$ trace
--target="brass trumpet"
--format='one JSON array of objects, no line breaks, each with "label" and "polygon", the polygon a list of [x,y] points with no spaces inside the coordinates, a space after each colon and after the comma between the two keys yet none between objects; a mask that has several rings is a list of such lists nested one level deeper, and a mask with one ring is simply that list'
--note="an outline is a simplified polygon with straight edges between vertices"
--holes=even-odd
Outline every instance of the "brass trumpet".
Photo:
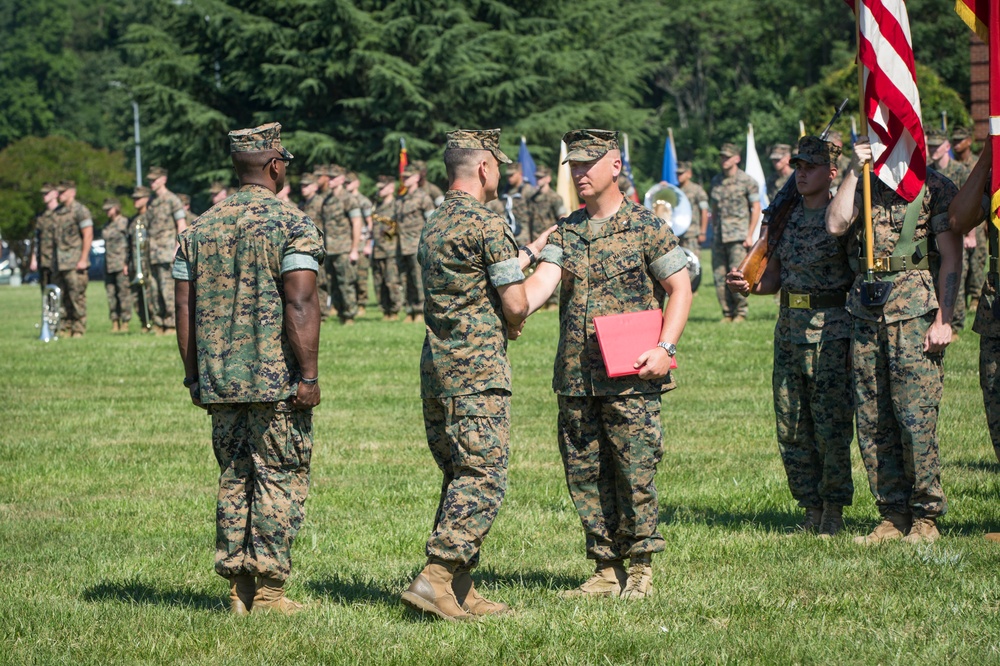
[{"label": "brass trumpet", "polygon": [[374,213],[372,216],[373,221],[379,223],[383,228],[382,230],[385,240],[390,241],[394,240],[396,238],[398,231],[398,225],[395,219]]}]

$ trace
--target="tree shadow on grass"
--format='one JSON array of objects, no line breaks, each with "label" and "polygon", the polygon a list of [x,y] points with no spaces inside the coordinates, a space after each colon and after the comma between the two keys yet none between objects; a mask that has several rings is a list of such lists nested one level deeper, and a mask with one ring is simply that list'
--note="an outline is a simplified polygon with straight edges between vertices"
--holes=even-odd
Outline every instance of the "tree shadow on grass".
[{"label": "tree shadow on grass", "polygon": [[476,570],[472,575],[477,583],[492,587],[498,586],[507,587],[517,587],[533,589],[561,590],[577,586],[589,577],[589,574],[582,577],[540,571],[514,572],[509,573],[495,571],[491,569]]},{"label": "tree shadow on grass", "polygon": [[94,602],[110,600],[124,603],[163,606],[175,606],[203,610],[228,611],[222,595],[211,595],[189,589],[172,590],[158,589],[138,581],[132,581],[102,582],[85,589],[81,596],[85,601]]},{"label": "tree shadow on grass", "polygon": [[315,594],[329,597],[341,604],[358,603],[373,603],[387,605],[393,605],[398,603],[399,593],[394,591],[399,582],[394,580],[387,580],[380,584],[376,579],[355,576],[347,577],[338,575],[334,575],[329,577],[311,580],[303,583],[305,587]]}]

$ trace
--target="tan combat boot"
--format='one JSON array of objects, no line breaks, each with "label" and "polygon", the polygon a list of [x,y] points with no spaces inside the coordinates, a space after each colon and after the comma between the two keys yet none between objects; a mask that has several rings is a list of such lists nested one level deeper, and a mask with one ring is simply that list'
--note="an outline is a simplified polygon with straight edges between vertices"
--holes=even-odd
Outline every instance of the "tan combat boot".
[{"label": "tan combat boot", "polygon": [[996,532],[984,534],[984,538],[989,541],[996,543],[1000,543],[1000,533]]},{"label": "tan combat boot", "polygon": [[832,538],[844,528],[843,511],[843,506],[825,503],[819,528],[819,537],[825,539]]},{"label": "tan combat boot", "polygon": [[624,589],[621,594],[621,599],[634,600],[646,598],[653,595],[651,559],[650,554],[631,558],[627,581]]},{"label": "tan combat boot", "polygon": [[823,508],[805,508],[805,516],[803,522],[799,525],[799,530],[803,532],[809,532],[813,533],[819,531],[823,518]]},{"label": "tan combat boot", "polygon": [[120,330],[119,320],[113,320],[112,323],[112,332],[119,332]]},{"label": "tan combat boot", "polygon": [[119,331],[123,333],[127,333],[129,330],[129,323],[128,321],[124,321],[122,322],[121,322],[119,327]]},{"label": "tan combat boot", "polygon": [[871,545],[901,539],[911,527],[911,518],[909,514],[902,514],[894,512],[888,512],[883,518],[882,522],[869,534],[864,536],[854,537],[854,543],[861,545]]},{"label": "tan combat boot", "polygon": [[474,619],[472,615],[463,610],[455,595],[452,586],[454,575],[454,565],[440,560],[431,559],[402,595],[402,602],[413,609],[433,615],[441,619],[450,621]]},{"label": "tan combat boot", "polygon": [[464,611],[475,616],[500,615],[511,611],[510,607],[503,603],[491,601],[481,596],[476,589],[469,571],[465,570],[456,570],[452,583],[452,589],[458,603]]},{"label": "tan combat boot", "polygon": [[941,537],[935,523],[935,518],[931,517],[923,517],[914,519],[908,535],[902,539],[903,541],[910,544],[932,543]]},{"label": "tan combat boot", "polygon": [[743,323],[747,321],[746,316],[744,315],[737,315],[732,318],[732,323]]},{"label": "tan combat boot", "polygon": [[970,312],[974,312],[978,310],[980,299],[974,297],[970,299],[970,301],[967,310]]},{"label": "tan combat boot", "polygon": [[578,588],[563,591],[558,594],[560,598],[570,598],[586,596],[609,597],[619,597],[628,579],[628,575],[621,560],[612,561],[598,561],[595,570],[595,574]]},{"label": "tan combat boot", "polygon": [[304,610],[304,606],[300,603],[293,601],[285,596],[284,581],[261,576],[258,580],[255,595],[252,602],[252,612],[256,613],[267,612],[276,612],[281,614],[290,615]]},{"label": "tan combat boot", "polygon": [[250,613],[253,603],[256,591],[256,581],[254,575],[242,574],[229,577],[231,585],[230,592],[230,608],[232,613],[240,616],[244,616]]}]

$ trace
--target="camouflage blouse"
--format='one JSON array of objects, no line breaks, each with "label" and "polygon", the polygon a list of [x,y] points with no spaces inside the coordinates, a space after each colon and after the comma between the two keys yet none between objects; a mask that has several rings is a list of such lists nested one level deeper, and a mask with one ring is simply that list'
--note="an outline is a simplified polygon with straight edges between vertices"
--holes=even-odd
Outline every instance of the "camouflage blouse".
[{"label": "camouflage blouse", "polygon": [[101,236],[105,243],[105,268],[108,273],[116,273],[124,270],[129,251],[129,242],[128,219],[119,214],[115,219],[108,222],[102,230]]},{"label": "camouflage blouse", "polygon": [[422,232],[418,253],[423,279],[426,333],[421,356],[421,394],[423,398],[465,395],[494,389],[511,390],[511,371],[507,356],[507,331],[498,288],[525,280],[519,265],[517,245],[509,228],[503,219],[465,192],[450,189],[446,194],[444,202],[428,220]]},{"label": "camouflage blouse", "polygon": [[317,270],[325,255],[316,225],[298,209],[280,201],[267,188],[246,184],[235,194],[211,208],[182,233],[173,269],[174,279],[191,282],[195,295],[195,332],[201,399],[204,403],[260,403],[282,401],[293,394],[300,374],[299,365],[285,332],[283,274],[297,270]]},{"label": "camouflage blouse", "polygon": [[145,215],[150,261],[155,264],[163,264],[170,263],[173,259],[177,243],[177,221],[185,219],[186,213],[183,204],[175,194],[168,190],[162,195],[155,195],[151,198]]},{"label": "camouflage blouse", "polygon": [[[56,254],[56,270],[61,271],[75,270],[77,264],[80,260],[83,248],[83,240],[82,229],[93,226],[92,215],[87,207],[75,199],[70,205],[61,205],[53,211],[53,226],[55,230]],[[90,257],[83,257],[89,262]]]},{"label": "camouflage blouse", "polygon": [[760,201],[759,188],[757,182],[742,170],[737,170],[733,176],[717,175],[711,183],[710,201],[711,205],[714,243],[742,242],[746,237],[749,228],[752,203]]}]

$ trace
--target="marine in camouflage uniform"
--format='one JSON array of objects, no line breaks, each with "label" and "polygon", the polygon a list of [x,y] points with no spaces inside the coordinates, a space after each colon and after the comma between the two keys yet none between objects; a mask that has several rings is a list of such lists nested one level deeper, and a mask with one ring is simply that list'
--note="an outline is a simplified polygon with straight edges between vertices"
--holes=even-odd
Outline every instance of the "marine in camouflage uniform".
[{"label": "marine in camouflage uniform", "polygon": [[437,208],[444,202],[444,194],[441,189],[427,178],[427,163],[423,160],[415,160],[411,163],[418,170],[420,174],[419,188],[425,192],[431,199]]},{"label": "marine in camouflage uniform", "polygon": [[791,147],[787,144],[776,144],[768,158],[771,160],[774,171],[766,180],[766,189],[769,200],[773,200],[776,195],[785,185],[789,178],[793,175],[794,171],[790,163],[791,151]]},{"label": "marine in camouflage uniform", "polygon": [[385,320],[396,321],[402,306],[402,295],[398,262],[395,255],[397,240],[397,226],[393,217],[395,208],[394,201],[396,182],[392,176],[383,175],[378,178],[378,195],[382,199],[373,215],[372,264],[374,289]]},{"label": "marine in camouflage uniform", "polygon": [[[178,340],[193,401],[211,413],[213,446],[220,470],[218,499],[215,571],[232,582],[232,610],[239,614],[269,610],[292,613],[302,607],[284,597],[283,584],[291,572],[291,547],[303,521],[313,443],[312,408],[319,400],[316,349],[320,332],[314,275],[325,254],[317,227],[301,211],[274,196],[284,180],[284,160],[293,157],[280,145],[279,124],[271,124],[230,133],[231,154],[242,185],[237,192],[204,214],[182,233],[173,269],[181,310]],[[262,169],[256,157],[274,156]]]},{"label": "marine in camouflage uniform", "polygon": [[87,316],[86,291],[88,283],[89,254],[93,236],[93,220],[90,211],[76,199],[76,186],[74,181],[63,181],[58,186],[60,206],[52,213],[56,239],[54,273],[55,284],[60,288],[62,295],[62,315],[59,326],[61,333],[68,333],[75,337],[84,337]]},{"label": "marine in camouflage uniform", "polygon": [[337,165],[331,165],[328,170],[330,178],[330,193],[324,200],[321,213],[326,250],[326,269],[329,280],[329,290],[333,304],[342,323],[350,324],[357,315],[358,308],[356,290],[357,272],[356,268],[359,255],[360,232],[363,225],[360,201],[345,189],[346,169]]},{"label": "marine in camouflage uniform", "polygon": [[726,288],[725,279],[728,272],[738,267],[745,257],[748,249],[752,244],[752,231],[760,218],[760,196],[757,182],[738,167],[740,152],[734,144],[726,143],[719,149],[724,171],[713,178],[710,193],[713,229],[712,264],[717,297],[723,312],[723,321],[743,321],[747,314],[747,300],[744,295],[732,292]]},{"label": "marine in camouflage uniform", "polygon": [[707,229],[709,205],[708,195],[700,184],[692,180],[692,162],[679,162],[677,172],[681,190],[689,200],[692,210],[692,221],[688,229],[680,241],[682,246],[700,257],[701,243]]},{"label": "marine in camouflage uniform", "polygon": [[532,232],[532,241],[548,228],[556,224],[559,220],[567,215],[566,207],[558,193],[551,189],[551,170],[545,166],[539,166],[536,170],[536,177],[538,186],[530,197],[529,202],[531,206]]},{"label": "marine in camouflage uniform", "polygon": [[[801,528],[828,538],[843,529],[842,507],[852,503],[853,491],[850,456],[854,417],[850,365],[851,317],[844,306],[855,277],[848,263],[846,238],[829,235],[824,218],[831,195],[829,191],[840,149],[816,136],[803,137],[789,163],[801,171],[795,183],[803,198],[795,206],[754,293],[771,295],[780,291],[781,308],[775,328],[772,385],[778,445],[792,496],[806,512]],[[727,275],[730,288],[750,289],[738,270]]]},{"label": "marine in camouflage uniform", "polygon": [[404,305],[409,321],[414,322],[421,320],[423,316],[423,295],[421,269],[417,256],[420,235],[426,220],[436,209],[429,195],[418,187],[419,171],[412,165],[408,165],[403,173],[405,193],[394,197],[392,217],[396,223],[395,253],[402,286]]},{"label": "marine in camouflage uniform", "polygon": [[[570,213],[548,239],[538,267],[526,285],[531,309],[536,309],[559,283],[560,334],[552,385],[558,400],[558,440],[568,488],[584,529],[587,558],[598,561],[594,576],[567,596],[588,594],[638,599],[651,593],[651,557],[666,546],[658,530],[658,502],[654,477],[664,449],[660,418],[661,394],[675,387],[669,371],[674,344],[684,327],[690,305],[690,283],[686,271],[686,256],[669,226],[651,212],[623,196],[614,181],[621,169],[618,132],[605,130],[574,130],[564,135],[573,174],[585,169],[594,184],[580,193],[588,207]],[[594,317],[663,308],[665,295],[671,295],[660,337],[663,344],[639,356],[641,374],[611,378],[607,374],[595,333]],[[607,218],[592,217],[589,211],[616,211]],[[632,558],[627,575],[622,561]],[[658,370],[647,373],[647,365]]]},{"label": "marine in camouflage uniform", "polygon": [[360,180],[354,172],[348,172],[347,177],[346,188],[356,199],[360,205],[360,209],[363,222],[361,229],[360,244],[360,249],[356,266],[356,280],[355,285],[356,301],[358,305],[358,316],[362,316],[369,301],[368,283],[372,265],[372,239],[374,206],[372,201],[367,197],[359,192]]},{"label": "marine in camouflage uniform", "polygon": [[[499,149],[499,130],[458,130],[449,133],[444,155],[453,187],[446,193],[444,203],[429,217],[421,235],[418,253],[424,290],[426,333],[421,355],[420,370],[424,420],[428,446],[444,478],[433,530],[426,546],[428,564],[403,595],[403,603],[445,619],[462,619],[470,615],[494,614],[508,610],[501,604],[473,605],[461,589],[463,581],[471,581],[467,573],[479,563],[480,548],[498,512],[506,490],[509,448],[511,369],[506,355],[508,326],[520,327],[527,310],[518,247],[504,220],[484,206],[484,199],[494,194],[499,177],[499,163],[510,161]],[[488,182],[466,180],[473,165],[488,164]]]},{"label": "marine in camouflage uniform", "polygon": [[109,199],[104,202],[103,209],[109,215],[109,220],[102,230],[101,234],[105,244],[105,285],[109,308],[109,314],[114,331],[127,331],[132,312],[132,307],[127,260],[129,252],[129,240],[128,219],[121,214],[121,203],[114,199]]},{"label": "marine in camouflage uniform", "polygon": [[58,199],[58,188],[54,185],[47,183],[40,189],[46,209],[36,217],[32,237],[33,244],[31,254],[35,269],[39,274],[39,282],[43,295],[46,291],[47,286],[53,282],[56,238],[56,233],[54,213],[59,204]]},{"label": "marine in camouflage uniform", "polygon": [[[140,325],[143,326],[143,319],[151,322],[150,301],[150,261],[146,215],[149,199],[152,193],[148,187],[138,185],[131,194],[137,213],[129,222],[128,229],[129,244],[127,258],[128,271],[131,276],[131,294],[135,309],[140,318]],[[141,332],[147,332],[153,329],[149,328],[142,327]],[[137,256],[138,251],[142,252],[142,256]],[[140,272],[142,276],[140,281]]]},{"label": "marine in camouflage uniform", "polygon": [[524,180],[520,163],[515,162],[507,167],[508,188],[506,192],[488,204],[489,208],[504,217],[515,234],[515,238],[519,245],[526,244],[546,228],[540,226],[536,231],[532,216],[533,208],[531,200],[535,193],[536,189]]},{"label": "marine in camouflage uniform", "polygon": [[153,194],[144,218],[146,224],[150,259],[148,287],[150,301],[149,305],[153,324],[160,327],[159,333],[168,334],[173,331],[175,324],[174,288],[171,267],[177,245],[177,234],[186,227],[186,212],[180,198],[166,187],[168,172],[163,167],[152,166],[146,176]]},{"label": "marine in camouflage uniform", "polygon": [[[949,156],[950,147],[944,134],[935,129],[925,129],[930,165],[954,184],[957,188],[961,188],[969,177],[970,168]],[[964,328],[966,313],[966,287],[971,266],[971,260],[976,248],[963,249],[963,259],[962,274],[959,284],[958,296],[951,323],[952,329],[956,334]],[[975,233],[971,233],[971,238],[975,238]]]},{"label": "marine in camouflage uniform", "polygon": [[[871,159],[869,143],[856,143],[854,161],[829,209],[826,223],[832,234],[848,233],[849,257],[856,261],[857,275],[846,305],[853,318],[852,355],[858,440],[870,487],[883,521],[870,535],[856,538],[857,543],[870,544],[904,537],[911,544],[937,539],[936,518],[946,512],[946,500],[940,480],[936,426],[942,391],[944,349],[951,337],[950,323],[960,264],[960,240],[948,228],[948,207],[957,191],[953,184],[935,171],[928,169],[923,196],[914,202],[915,232],[904,234],[908,202],[876,178],[872,178],[872,218],[876,281],[891,283],[892,288],[884,305],[865,304],[867,261],[863,253],[865,242],[862,193],[857,174],[862,160]],[[935,240],[940,253],[941,308],[927,255]]]},{"label": "marine in camouflage uniform", "polygon": [[[319,177],[314,173],[305,173],[300,180],[300,190],[302,198],[298,206],[317,226],[322,234],[322,208],[325,197],[319,190]],[[317,278],[317,287],[322,315],[325,320],[330,301],[329,296],[329,281],[325,268],[325,262],[319,266]]]}]

